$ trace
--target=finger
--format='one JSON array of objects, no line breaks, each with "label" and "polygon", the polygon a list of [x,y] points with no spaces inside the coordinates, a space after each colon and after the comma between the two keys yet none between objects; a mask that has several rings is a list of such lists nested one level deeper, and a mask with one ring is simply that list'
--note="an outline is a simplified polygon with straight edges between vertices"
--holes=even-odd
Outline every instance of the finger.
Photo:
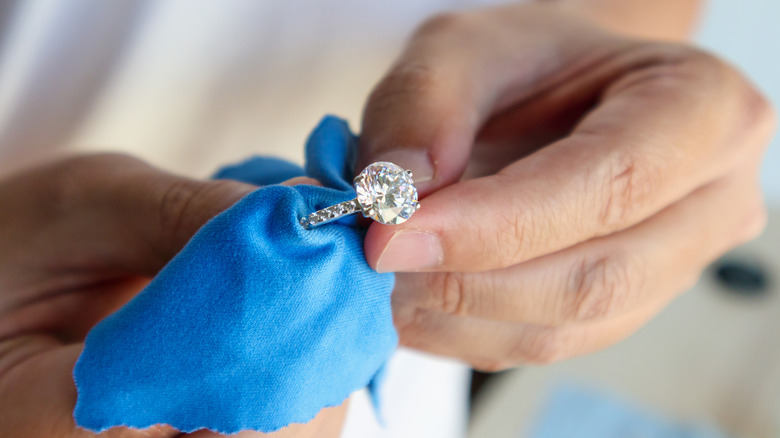
[{"label": "finger", "polygon": [[[373,161],[390,161],[412,170],[418,190],[424,195],[459,180],[469,160],[473,141],[485,121],[515,103],[535,99],[559,83],[571,80],[567,76],[580,75],[576,70],[553,75],[553,71],[579,58],[578,66],[622,45],[598,31],[578,32],[587,26],[577,20],[565,20],[558,14],[552,18],[549,9],[525,5],[522,9],[511,5],[487,10],[445,14],[430,19],[415,33],[404,52],[369,97],[364,113],[357,171]],[[570,106],[544,105],[513,124],[513,133],[520,134],[543,125],[550,126],[561,116],[571,124],[571,106],[583,111],[592,98],[584,94],[574,99]],[[561,125],[555,132],[565,132]]]},{"label": "finger", "polygon": [[[152,276],[174,256],[203,224],[257,187],[231,180],[204,181],[180,177],[161,171],[133,158],[116,155],[94,155],[73,158],[23,174],[0,186],[0,199],[7,200],[14,214],[3,215],[2,239],[6,248],[18,248],[18,251],[0,251],[0,265],[18,267],[18,260],[27,260],[48,272],[70,273],[63,281],[84,272],[94,275],[109,273],[132,274]],[[30,289],[18,284],[4,285],[10,290]],[[19,276],[11,272],[0,277],[4,282]],[[310,179],[294,179],[287,184],[314,182]],[[26,187],[24,197],[14,192],[17,187]]]},{"label": "finger", "polygon": [[498,371],[522,364],[546,364],[594,352],[619,342],[642,326],[667,303],[663,302],[641,308],[630,313],[606,320],[559,328],[493,321],[449,315],[434,311],[401,305],[394,307],[394,318],[401,344],[431,353],[462,359],[477,369],[487,371]]},{"label": "finger", "polygon": [[[44,336],[30,336],[0,343],[0,350],[7,346],[11,351],[3,351],[0,373],[0,422],[3,426],[3,436],[22,438],[57,437],[68,438],[89,438],[93,437],[118,438],[166,438],[178,436],[179,432],[168,426],[160,425],[143,430],[139,430],[122,427],[113,428],[101,434],[96,434],[76,426],[72,414],[77,395],[73,382],[71,373],[76,360],[83,346],[79,344],[63,346]],[[9,342],[23,345],[10,346]]]},{"label": "finger", "polygon": [[380,272],[425,270],[476,271],[505,267],[632,226],[759,153],[765,146],[773,127],[771,108],[737,73],[707,55],[656,44],[640,53],[604,69],[609,73],[622,72],[604,93],[603,100],[581,123],[570,136],[506,167],[501,173],[452,185],[425,198],[422,209],[404,224],[392,226],[371,225],[364,244],[368,261]]},{"label": "finger", "polygon": [[28,302],[16,303],[12,306],[4,299],[0,304],[0,339],[8,339],[28,333],[46,333],[65,343],[74,343],[83,341],[91,328],[99,321],[120,308],[136,295],[150,280],[141,278],[133,278],[82,285],[72,289],[66,289],[67,293],[53,293]]},{"label": "finger", "polygon": [[290,186],[301,185],[308,185],[323,186],[320,182],[312,178],[306,177],[300,176],[302,177],[295,177],[281,183],[280,185]]},{"label": "finger", "polygon": [[[250,431],[240,432],[234,435],[230,435],[231,438],[259,438],[263,437],[272,438],[335,438],[339,437],[346,411],[348,402],[344,402],[341,406],[332,407],[322,409],[310,422],[303,424],[292,424],[284,428],[272,433],[265,433]],[[208,430],[204,430],[185,435],[187,438],[220,438],[225,436]]]},{"label": "finger", "polygon": [[474,273],[448,272],[398,275],[393,298],[410,305],[456,315],[533,324],[557,325],[609,318],[655,301],[659,298],[668,299],[692,286],[705,266],[725,251],[756,236],[763,227],[766,219],[765,209],[758,184],[755,165],[751,165],[741,172],[706,186],[647,220],[629,229],[504,269]]},{"label": "finger", "polygon": [[[121,155],[106,154],[74,157],[37,168],[16,176],[0,185],[0,199],[11,205],[14,214],[2,215],[2,234],[4,245],[18,250],[0,252],[0,258],[13,267],[18,255],[29,262],[30,276],[38,271],[63,273],[58,278],[76,283],[93,279],[74,278],[87,271],[90,276],[126,274],[153,275],[174,255],[203,223],[251,191],[253,186],[226,180],[205,182],[176,176],[156,169],[139,160]],[[13,272],[2,273],[3,282],[16,278]],[[6,285],[8,290],[32,289],[13,284]]]}]

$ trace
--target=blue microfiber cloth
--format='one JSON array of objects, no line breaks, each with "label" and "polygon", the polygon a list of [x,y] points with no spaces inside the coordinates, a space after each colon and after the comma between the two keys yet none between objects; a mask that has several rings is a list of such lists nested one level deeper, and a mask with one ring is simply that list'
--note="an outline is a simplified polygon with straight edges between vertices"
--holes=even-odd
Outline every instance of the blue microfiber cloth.
[{"label": "blue microfiber cloth", "polygon": [[624,438],[628,437],[647,438],[727,438],[727,436],[706,423],[683,423],[669,420],[653,413],[648,413],[617,398],[573,384],[566,384],[557,388],[530,436],[534,438],[561,438],[565,437],[588,438]]},{"label": "blue microfiber cloth", "polygon": [[311,135],[307,143],[305,175],[318,179],[325,187],[268,185],[305,173],[298,166],[273,158],[256,158],[222,171],[216,176],[264,185],[204,225],[183,249],[137,297],[91,330],[73,372],[79,395],[73,416],[79,426],[98,432],[119,424],[142,429],[162,422],[187,433],[202,428],[229,434],[248,429],[267,432],[312,419],[322,408],[341,404],[352,392],[372,383],[398,344],[391,317],[390,296],[394,281],[394,274],[378,274],[367,265],[363,251],[363,231],[357,227],[354,216],[307,231],[297,220],[311,212],[355,197],[351,182],[357,144],[345,121],[327,116]]}]

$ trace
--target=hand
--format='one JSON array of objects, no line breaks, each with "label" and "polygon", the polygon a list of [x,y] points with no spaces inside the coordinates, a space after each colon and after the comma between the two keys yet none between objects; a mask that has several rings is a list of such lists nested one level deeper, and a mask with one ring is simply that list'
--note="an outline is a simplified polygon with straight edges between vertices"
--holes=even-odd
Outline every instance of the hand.
[{"label": "hand", "polygon": [[376,270],[415,272],[399,275],[393,299],[396,322],[403,344],[436,353],[461,358],[483,370],[499,370],[522,363],[547,363],[597,350],[628,336],[695,281],[708,263],[729,249],[758,235],[766,219],[757,176],[761,158],[774,127],[773,110],[755,88],[733,68],[705,53],[680,45],[639,40],[611,33],[553,3],[513,5],[440,16],[428,21],[414,34],[404,53],[374,90],[366,106],[359,165],[384,159],[411,168],[423,196],[422,207],[408,222],[397,226],[370,225],[365,244],[367,259]]},{"label": "hand", "polygon": [[[64,437],[90,437],[95,435],[75,426],[72,413],[77,398],[71,372],[88,330],[104,317],[131,299],[184,245],[206,221],[257,187],[232,181],[196,181],[167,174],[133,158],[111,155],[100,155],[66,159],[33,169],[0,181],[0,428],[5,436],[17,438]],[[252,432],[239,433],[237,437],[269,436],[276,437],[338,436],[344,407],[324,409],[313,421],[305,425],[295,425],[269,435]],[[118,427],[98,435],[102,437],[172,437],[181,435],[171,427],[162,425],[142,431]],[[201,431],[185,436],[203,438],[219,436],[209,431]],[[285,184],[317,183],[305,178],[295,178]]]}]

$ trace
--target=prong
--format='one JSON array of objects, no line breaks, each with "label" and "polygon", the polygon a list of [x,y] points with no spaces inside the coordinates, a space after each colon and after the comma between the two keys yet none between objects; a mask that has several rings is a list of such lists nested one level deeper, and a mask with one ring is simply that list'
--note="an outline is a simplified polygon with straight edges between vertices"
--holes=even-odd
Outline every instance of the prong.
[{"label": "prong", "polygon": [[418,202],[416,202],[415,207],[415,211],[419,210],[421,208],[421,204]]},{"label": "prong", "polygon": [[409,177],[413,177],[413,173],[412,170],[407,169],[406,172]]},{"label": "prong", "polygon": [[363,173],[360,174],[359,174],[353,179],[353,183],[358,183],[364,179],[365,177]]}]

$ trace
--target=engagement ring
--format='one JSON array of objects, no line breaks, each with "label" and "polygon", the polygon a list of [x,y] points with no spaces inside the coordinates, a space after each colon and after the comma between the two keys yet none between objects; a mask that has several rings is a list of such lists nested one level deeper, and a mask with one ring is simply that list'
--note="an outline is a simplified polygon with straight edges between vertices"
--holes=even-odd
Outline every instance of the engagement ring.
[{"label": "engagement ring", "polygon": [[412,172],[390,162],[376,162],[366,167],[353,181],[357,194],[356,198],[317,211],[302,218],[299,222],[307,229],[327,223],[346,215],[360,212],[364,216],[383,224],[401,224],[410,218],[414,212],[420,208],[417,191],[412,179]]}]

